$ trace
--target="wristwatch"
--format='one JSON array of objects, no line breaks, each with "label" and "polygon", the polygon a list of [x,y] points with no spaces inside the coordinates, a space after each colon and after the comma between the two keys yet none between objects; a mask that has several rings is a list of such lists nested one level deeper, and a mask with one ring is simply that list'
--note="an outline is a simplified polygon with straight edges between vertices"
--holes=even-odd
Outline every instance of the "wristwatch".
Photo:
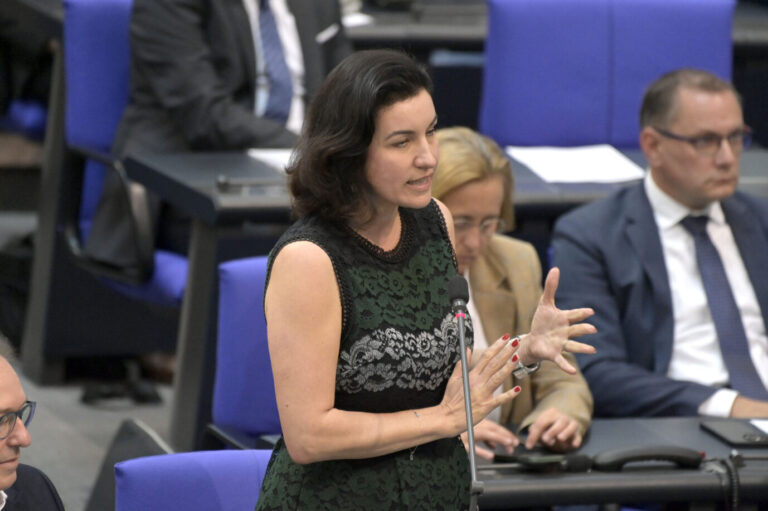
[{"label": "wristwatch", "polygon": [[[535,373],[540,367],[540,362],[537,362],[531,365],[525,366],[520,360],[517,367],[512,371],[512,375],[517,379],[521,379],[525,378],[531,374]],[[520,341],[520,337],[516,337],[508,342],[516,340]]]},{"label": "wristwatch", "polygon": [[531,374],[535,373],[540,367],[540,362],[537,362],[531,365],[526,366],[519,362],[517,367],[512,371],[512,375],[517,379],[521,379],[525,378]]},{"label": "wristwatch", "polygon": [[[512,375],[517,379],[521,379],[525,378],[529,375],[534,373],[538,370],[540,366],[540,362],[537,362],[531,365],[526,366],[519,360],[517,367],[512,371]],[[520,335],[508,340],[508,343],[513,343],[517,340],[518,344],[521,340]]]}]

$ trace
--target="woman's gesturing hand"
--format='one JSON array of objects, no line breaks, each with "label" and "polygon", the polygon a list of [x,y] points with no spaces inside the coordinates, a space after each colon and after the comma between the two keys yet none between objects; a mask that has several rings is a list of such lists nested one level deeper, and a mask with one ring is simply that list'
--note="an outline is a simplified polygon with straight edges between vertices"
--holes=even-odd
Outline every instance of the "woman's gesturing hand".
[{"label": "woman's gesturing hand", "polygon": [[593,346],[572,340],[572,338],[597,332],[593,325],[581,322],[595,313],[591,308],[582,308],[566,310],[560,310],[555,305],[555,294],[559,281],[559,268],[552,268],[547,275],[544,291],[541,297],[532,321],[531,332],[523,337],[519,351],[522,361],[526,366],[542,360],[550,360],[557,364],[562,370],[570,374],[576,374],[576,369],[562,356],[563,352],[590,354],[597,352]]},{"label": "woman's gesturing hand", "polygon": [[[477,424],[481,420],[494,408],[514,398],[520,391],[521,387],[517,386],[495,397],[494,392],[509,376],[514,368],[518,366],[519,358],[517,352],[520,342],[516,339],[511,339],[509,335],[505,335],[484,351],[478,362],[469,373],[469,378],[473,420],[473,424]],[[452,429],[458,434],[467,429],[464,401],[461,362],[458,362],[448,382],[441,405],[444,409]],[[468,349],[468,362],[471,354]]]}]

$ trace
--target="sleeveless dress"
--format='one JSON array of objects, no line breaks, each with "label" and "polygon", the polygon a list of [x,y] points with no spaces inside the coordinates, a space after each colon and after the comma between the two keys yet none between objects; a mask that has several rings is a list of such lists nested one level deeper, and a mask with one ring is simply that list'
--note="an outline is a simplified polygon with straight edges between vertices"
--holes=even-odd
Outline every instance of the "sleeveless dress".
[{"label": "sleeveless dress", "polygon": [[[335,387],[335,407],[344,410],[383,413],[438,405],[442,399],[448,379],[460,357],[456,321],[452,315],[447,289],[448,279],[457,273],[456,261],[441,211],[433,200],[424,209],[400,209],[402,232],[398,245],[387,253],[347,228],[313,217],[300,220],[285,233],[270,255],[268,274],[275,256],[285,244],[299,240],[311,241],[321,247],[331,258],[342,301],[342,329]],[[470,477],[466,452],[459,437],[439,440],[382,456],[356,460],[334,460],[301,465],[292,461],[282,440],[278,442],[270,459],[256,510],[419,510],[459,510],[468,507]],[[471,325],[467,322],[467,344],[472,342]]]}]

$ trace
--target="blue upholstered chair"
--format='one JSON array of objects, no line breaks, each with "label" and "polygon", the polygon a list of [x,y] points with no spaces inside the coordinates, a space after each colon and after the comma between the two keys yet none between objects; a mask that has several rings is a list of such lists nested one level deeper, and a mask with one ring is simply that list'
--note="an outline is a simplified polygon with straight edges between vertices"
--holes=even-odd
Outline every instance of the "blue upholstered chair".
[{"label": "blue upholstered chair", "polygon": [[63,58],[55,60],[52,98],[49,105],[50,135],[46,137],[32,283],[23,343],[22,358],[25,373],[35,381],[58,382],[64,377],[65,360],[77,358],[109,356],[126,357],[156,351],[172,352],[175,348],[179,306],[186,283],[187,259],[181,255],[155,250],[147,204],[140,196],[143,190],[133,189],[127,199],[131,205],[140,262],[137,266],[126,268],[111,266],[90,259],[83,251],[82,246],[99,199],[105,172],[112,172],[125,180],[123,166],[110,155],[113,137],[129,96],[130,70],[129,26],[132,0],[64,0]]},{"label": "blue upholstered chair", "polygon": [[503,145],[541,145],[570,146],[606,143],[622,148],[638,147],[638,114],[643,92],[648,84],[665,72],[682,67],[703,68],[727,79],[731,76],[732,54],[731,29],[735,0],[489,0],[488,33],[485,46],[486,56],[479,126],[481,131]]},{"label": "blue upholstered chair", "polygon": [[[186,275],[187,263],[186,257],[155,249],[146,201],[140,196],[145,190],[132,190],[132,197],[125,195],[131,205],[141,260],[139,266],[134,268],[116,268],[88,259],[81,249],[81,240],[87,236],[101,193],[105,172],[115,172],[122,180],[127,179],[119,161],[114,161],[110,154],[112,142],[124,108],[129,98],[130,70],[130,52],[129,29],[132,0],[65,0],[64,48],[65,54],[66,116],[65,126],[66,144],[70,151],[83,157],[80,161],[73,161],[71,165],[85,164],[81,200],[78,207],[77,197],[69,197],[73,213],[77,207],[78,215],[70,214],[67,234],[69,246],[79,261],[91,271],[127,285],[111,284],[130,296],[164,305],[179,306],[182,297]],[[69,169],[74,175],[80,169]],[[75,177],[73,181],[76,187],[79,180]]]},{"label": "blue upholstered chair", "polygon": [[226,450],[222,451],[203,451],[171,454],[139,458],[115,464],[116,492],[115,511],[164,511],[173,510],[196,511],[251,511],[255,508],[271,451],[267,450]]},{"label": "blue upholstered chair", "polygon": [[267,261],[267,257],[255,257],[225,262],[219,265],[219,306],[216,372],[213,400],[213,424],[209,426],[209,432],[226,444],[240,448],[265,447],[274,443],[276,437],[281,431],[268,348],[266,326],[263,309],[263,299]]}]

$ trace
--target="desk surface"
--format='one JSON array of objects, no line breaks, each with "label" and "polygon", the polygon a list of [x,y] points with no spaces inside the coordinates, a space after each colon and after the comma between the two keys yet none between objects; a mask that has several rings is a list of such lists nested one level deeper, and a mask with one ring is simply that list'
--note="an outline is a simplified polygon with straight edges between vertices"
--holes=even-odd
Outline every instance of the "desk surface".
[{"label": "desk surface", "polygon": [[[522,213],[539,211],[544,208],[556,215],[574,207],[605,196],[630,183],[546,183],[525,165],[517,161],[513,160],[516,187],[514,200],[515,208]],[[739,189],[768,199],[768,149],[753,148],[744,152],[741,157]],[[623,154],[644,169],[647,163],[641,150],[622,150]]]},{"label": "desk surface", "polygon": [[[285,179],[282,174],[265,164],[241,152],[215,153],[146,154],[130,156],[125,164],[129,177],[143,184],[179,209],[191,214],[211,225],[246,219],[266,221],[287,221],[290,204],[290,197],[284,185]],[[628,183],[547,183],[522,163],[512,162],[516,181],[514,203],[519,215],[544,213],[551,217],[584,203],[604,197]],[[742,154],[740,189],[768,198],[768,149],[750,149]],[[217,191],[216,182],[220,175],[244,186],[237,185],[229,192]],[[623,151],[627,156],[641,166],[645,166],[645,159],[640,151]],[[272,183],[268,186],[247,186],[261,182]]]},{"label": "desk surface", "polygon": [[[255,221],[287,221],[290,204],[290,197],[287,190],[285,174],[241,152],[148,154],[131,156],[124,162],[129,178],[139,182],[179,209],[187,212],[208,224],[212,225],[247,219]],[[228,186],[217,186],[217,179],[227,179]]]},{"label": "desk surface", "polygon": [[[669,464],[660,462],[627,465],[621,472],[598,472],[538,474],[519,472],[509,469],[486,469],[487,465],[480,466],[479,475],[485,486],[485,490],[479,501],[481,509],[504,509],[512,507],[565,504],[594,504],[616,502],[691,501],[710,502],[723,502],[723,483],[728,477],[717,473],[718,462],[705,461],[699,469],[675,469]],[[576,452],[592,456],[605,450],[624,447],[640,447],[670,445],[690,448],[704,453],[706,460],[728,458],[732,448],[699,428],[699,419],[695,417],[679,418],[627,419],[596,419],[583,446]],[[768,447],[762,448],[739,448],[739,452],[745,456],[762,456],[763,460],[748,460],[739,471],[743,501],[764,502],[768,500]]]},{"label": "desk surface", "polygon": [[[426,13],[422,13],[417,10],[402,11],[368,8],[363,10],[374,18],[374,23],[370,25],[348,28],[347,32],[355,44],[364,46],[387,45],[396,42],[419,46],[440,46],[455,49],[481,49],[487,34],[485,6],[474,3],[468,6],[447,5],[441,12],[440,6],[434,6]],[[768,46],[768,6],[739,1],[736,6],[734,13],[732,38],[735,50]]]},{"label": "desk surface", "polygon": [[[486,35],[486,13],[482,5],[475,3],[467,9],[443,9],[441,15],[439,5],[426,12],[399,11],[370,8],[363,10],[374,17],[375,22],[371,25],[347,28],[348,35],[357,46],[388,45],[399,42],[409,44],[447,46],[458,49],[481,48]],[[768,46],[768,6],[739,1],[736,6],[733,23],[733,43],[737,50]],[[56,38],[60,37],[63,12],[61,0],[1,0],[0,12],[11,19],[21,17],[35,20],[32,25]]]}]

